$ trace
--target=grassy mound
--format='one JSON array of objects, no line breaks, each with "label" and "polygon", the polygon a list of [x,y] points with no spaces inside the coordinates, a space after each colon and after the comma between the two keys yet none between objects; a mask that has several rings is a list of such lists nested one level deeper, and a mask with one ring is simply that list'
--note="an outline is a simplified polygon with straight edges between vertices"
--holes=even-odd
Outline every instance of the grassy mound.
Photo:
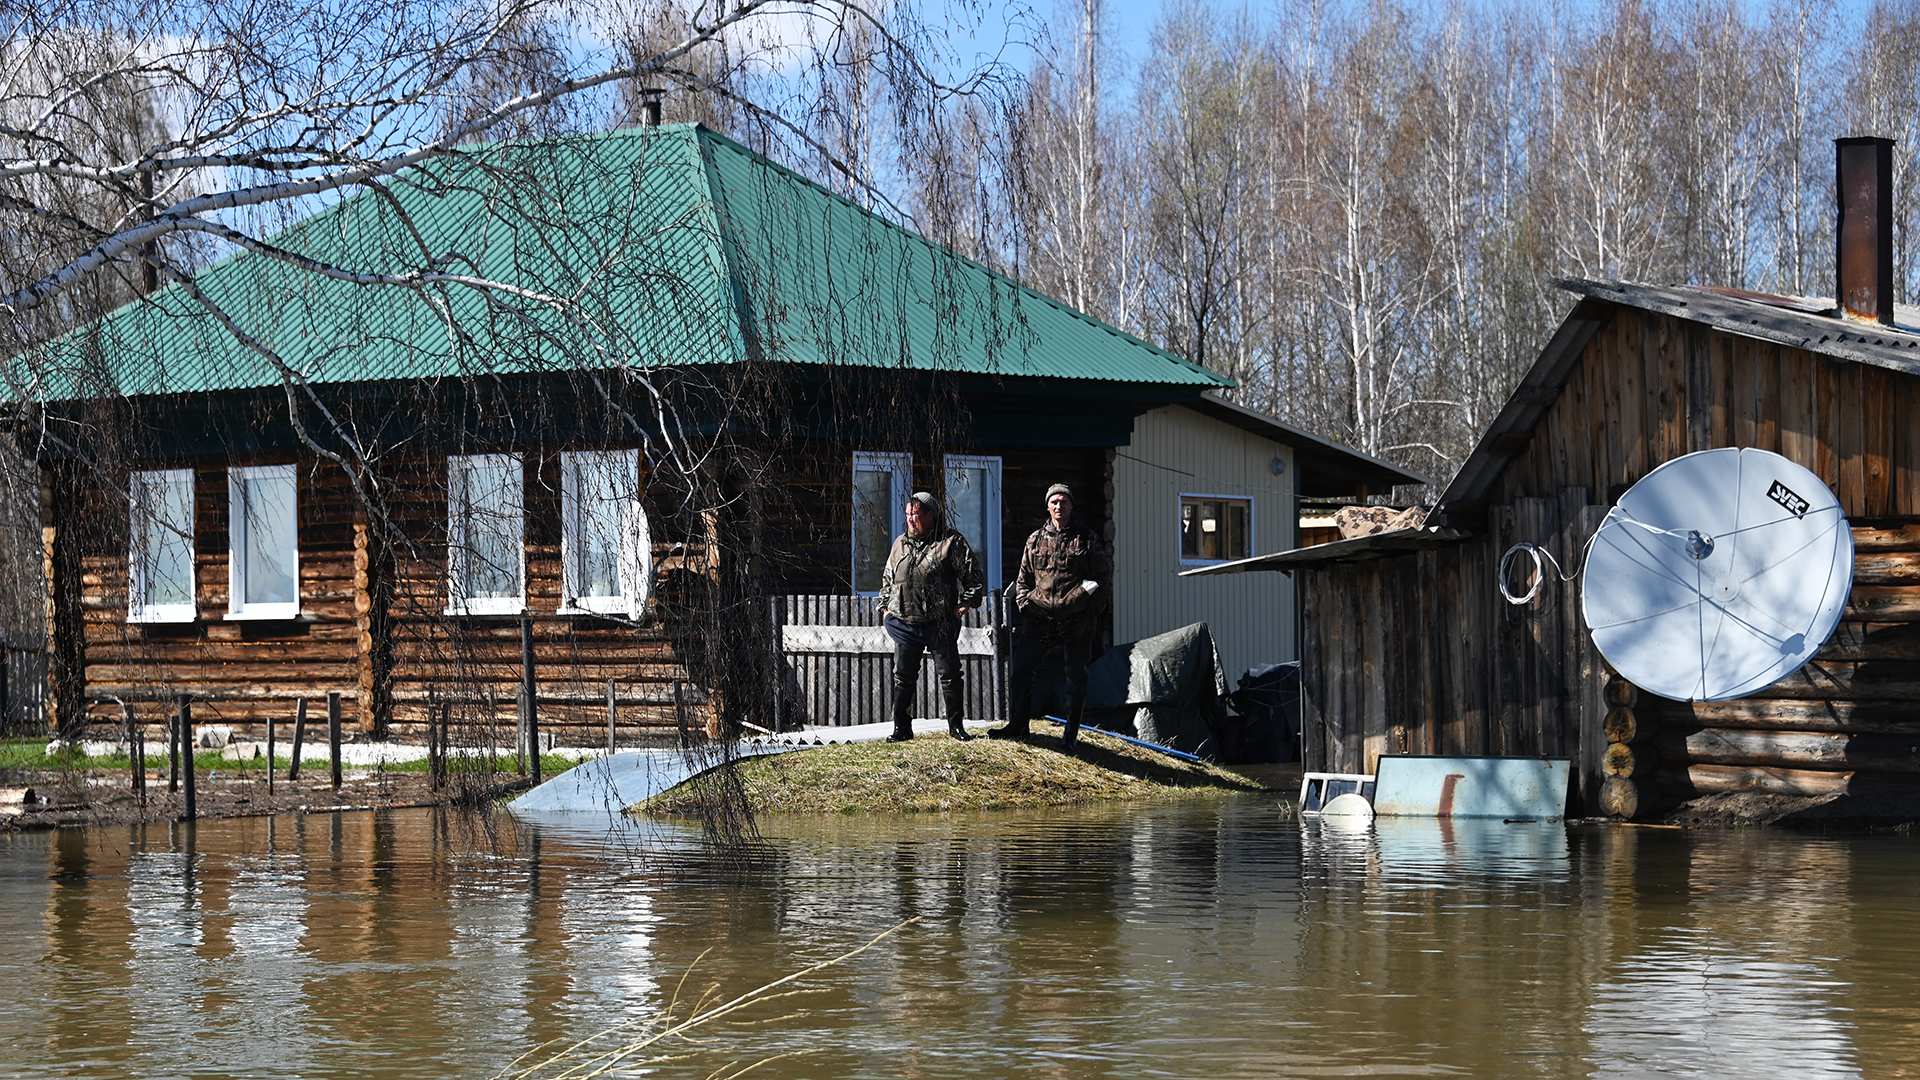
[{"label": "grassy mound", "polygon": [[[1100,734],[1083,732],[1075,756],[1060,753],[1059,724],[1037,723],[1034,736],[1024,743],[977,738],[964,744],[942,735],[922,735],[907,743],[846,744],[753,759],[739,764],[738,776],[755,811],[765,813],[889,813],[1058,806],[1108,800],[1263,791],[1261,785],[1215,765],[1188,762]],[[660,815],[702,814],[713,796],[696,780],[661,793],[631,809],[637,813]]]}]

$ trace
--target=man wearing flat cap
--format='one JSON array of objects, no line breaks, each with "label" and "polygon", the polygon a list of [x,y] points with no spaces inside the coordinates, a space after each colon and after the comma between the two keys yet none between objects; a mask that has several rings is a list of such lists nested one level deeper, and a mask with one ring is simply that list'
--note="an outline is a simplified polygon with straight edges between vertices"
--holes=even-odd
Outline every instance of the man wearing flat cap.
[{"label": "man wearing flat cap", "polygon": [[1075,749],[1087,691],[1087,668],[1101,615],[1111,598],[1112,562],[1098,536],[1075,518],[1073,493],[1066,484],[1055,484],[1046,491],[1047,522],[1026,539],[1016,580],[1016,602],[1021,622],[1012,647],[1009,675],[1010,723],[988,733],[995,738],[1023,738],[1028,736],[1034,673],[1041,660],[1055,648],[1062,649],[1070,696],[1062,749],[1070,753]]},{"label": "man wearing flat cap", "polygon": [[906,504],[906,532],[895,540],[883,571],[879,600],[885,628],[894,645],[893,728],[888,741],[904,741],[912,739],[911,711],[923,656],[931,653],[941,692],[943,712],[950,736],[963,742],[971,738],[963,728],[964,681],[958,653],[958,634],[966,612],[982,603],[985,582],[965,536],[946,524],[942,510],[930,492],[913,492]]}]

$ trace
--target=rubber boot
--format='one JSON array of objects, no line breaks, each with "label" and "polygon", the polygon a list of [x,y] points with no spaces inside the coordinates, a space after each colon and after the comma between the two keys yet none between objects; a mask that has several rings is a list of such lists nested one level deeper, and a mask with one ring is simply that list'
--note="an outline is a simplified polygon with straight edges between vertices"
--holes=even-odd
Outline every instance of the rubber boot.
[{"label": "rubber boot", "polygon": [[1084,710],[1084,700],[1078,700],[1071,703],[1062,738],[1062,752],[1068,754],[1075,753]]},{"label": "rubber boot", "polygon": [[911,716],[911,697],[897,695],[893,715],[893,731],[886,737],[886,741],[895,743],[909,741],[914,737]]},{"label": "rubber boot", "polygon": [[957,686],[942,686],[943,712],[946,719],[948,734],[957,741],[969,741],[974,737],[965,731],[962,719],[964,708],[963,687]]},{"label": "rubber boot", "polygon": [[986,732],[987,736],[992,739],[1025,740],[1030,734],[1027,720],[1016,722],[1010,722],[1001,728],[991,729]]}]

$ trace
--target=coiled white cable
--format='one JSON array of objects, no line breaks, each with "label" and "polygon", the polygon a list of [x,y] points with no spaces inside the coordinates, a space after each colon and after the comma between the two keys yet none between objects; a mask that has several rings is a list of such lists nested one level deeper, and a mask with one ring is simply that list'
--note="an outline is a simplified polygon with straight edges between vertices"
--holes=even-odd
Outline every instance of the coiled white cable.
[{"label": "coiled white cable", "polygon": [[[1515,544],[1505,552],[1497,570],[1497,583],[1503,597],[1512,605],[1525,605],[1533,602],[1546,578],[1545,565],[1550,564],[1561,581],[1569,581],[1578,574],[1565,574],[1551,552],[1531,542],[1521,542]],[[1509,571],[1515,557],[1524,552],[1533,558],[1534,575],[1533,584],[1523,595],[1516,595],[1509,586]]]}]

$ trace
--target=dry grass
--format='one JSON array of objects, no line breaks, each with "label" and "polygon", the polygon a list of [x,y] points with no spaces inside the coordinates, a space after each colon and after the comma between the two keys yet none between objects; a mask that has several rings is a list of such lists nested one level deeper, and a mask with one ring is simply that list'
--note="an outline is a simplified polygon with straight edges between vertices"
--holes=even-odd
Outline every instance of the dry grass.
[{"label": "dry grass", "polygon": [[[756,813],[893,813],[1058,806],[1114,800],[1254,792],[1263,788],[1246,778],[1213,765],[1190,763],[1103,735],[1083,732],[1076,756],[1060,753],[1058,724],[1035,723],[1035,735],[1023,744],[978,738],[965,744],[940,735],[923,735],[910,742],[847,744],[754,759],[739,765],[739,778]],[[635,807],[635,812],[660,815],[699,814],[706,803],[696,783],[669,790]]]}]

